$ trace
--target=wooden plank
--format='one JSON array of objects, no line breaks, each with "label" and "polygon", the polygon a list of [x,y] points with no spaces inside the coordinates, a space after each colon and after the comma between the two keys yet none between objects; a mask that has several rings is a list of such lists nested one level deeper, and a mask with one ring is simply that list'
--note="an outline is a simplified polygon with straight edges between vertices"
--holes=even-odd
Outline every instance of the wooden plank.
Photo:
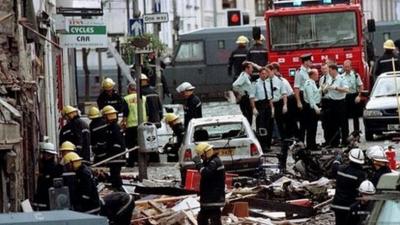
[{"label": "wooden plank", "polygon": [[164,210],[157,205],[158,204],[153,201],[149,201],[149,205],[153,208],[159,213],[163,213],[166,211]]},{"label": "wooden plank", "polygon": [[191,224],[196,225],[197,225],[197,220],[195,219],[193,214],[185,211],[182,211],[185,215]]},{"label": "wooden plank", "polygon": [[185,198],[192,197],[196,198],[198,196],[196,195],[184,195],[186,196],[171,197],[161,198],[152,200],[148,200],[136,201],[135,204],[137,206],[144,205],[148,205],[149,203],[149,201],[153,201],[155,203],[159,203],[174,202],[185,199]]}]

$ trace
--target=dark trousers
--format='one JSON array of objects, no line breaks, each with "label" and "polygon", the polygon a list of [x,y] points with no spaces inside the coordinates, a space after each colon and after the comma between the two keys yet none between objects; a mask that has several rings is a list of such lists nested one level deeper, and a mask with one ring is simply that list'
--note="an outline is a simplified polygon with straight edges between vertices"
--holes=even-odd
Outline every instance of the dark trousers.
[{"label": "dark trousers", "polygon": [[348,210],[333,209],[333,210],[335,214],[335,224],[338,225],[353,225],[357,224],[358,218],[359,217],[355,215],[351,215],[350,211]]},{"label": "dark trousers", "polygon": [[312,150],[316,150],[317,148],[316,141],[316,137],[318,122],[318,116],[313,108],[311,108],[309,104],[305,103],[307,104],[302,106],[305,108],[303,108],[305,115],[304,115],[307,122],[306,127],[306,145],[308,149]]},{"label": "dark trousers", "polygon": [[116,163],[117,164],[111,163],[109,164],[110,174],[110,181],[113,187],[118,189],[122,187],[122,179],[120,174],[121,172],[121,165]]},{"label": "dark trousers", "polygon": [[271,117],[271,109],[269,106],[269,102],[265,100],[262,100],[255,102],[256,108],[259,114],[257,115],[256,120],[256,126],[257,134],[260,143],[263,149],[263,151],[270,149],[272,136],[273,123],[273,119]]},{"label": "dark trousers", "polygon": [[327,126],[329,118],[328,115],[328,107],[327,107],[329,99],[323,98],[321,100],[321,114],[320,116],[322,128],[323,130],[323,134],[325,142],[326,144],[329,140],[328,139],[328,126]]},{"label": "dark trousers", "polygon": [[272,103],[274,104],[274,116],[280,137],[282,140],[286,138],[285,132],[286,134],[285,126],[286,128],[286,122],[285,120],[286,118],[282,111],[283,107],[283,100],[281,100],[277,102]]},{"label": "dark trousers", "polygon": [[285,129],[285,134],[286,138],[288,138],[293,137],[297,135],[299,131],[299,129],[296,118],[296,115],[298,111],[297,109],[297,105],[296,100],[294,95],[290,95],[292,96],[288,96],[287,101],[288,112],[285,114],[284,115],[284,120],[286,121],[284,131]]},{"label": "dark trousers", "polygon": [[[354,131],[360,131],[359,117],[361,117],[362,113],[362,105],[359,103],[355,103],[355,100],[358,95],[358,93],[352,93],[346,95],[346,111],[347,119],[353,119],[353,127]],[[349,130],[347,126],[347,133],[349,133]]]},{"label": "dark trousers", "polygon": [[305,109],[304,108],[307,103],[305,103],[304,98],[303,92],[301,90],[300,95],[300,99],[303,106],[303,109],[298,109],[298,113],[299,129],[297,136],[298,139],[302,142],[306,141],[305,140],[305,135],[307,124]]},{"label": "dark trousers", "polygon": [[208,208],[201,207],[200,211],[197,217],[197,221],[198,225],[222,225],[221,218],[221,212],[220,208],[214,208],[216,207]]},{"label": "dark trousers", "polygon": [[242,96],[239,102],[240,108],[240,109],[242,113],[247,119],[250,125],[252,125],[253,115],[252,108],[250,102],[249,96],[247,95],[243,95],[245,96]]},{"label": "dark trousers", "polygon": [[346,117],[346,110],[345,101],[344,99],[342,100],[328,100],[327,103],[327,114],[328,118],[327,122],[328,138],[328,144],[335,147],[339,145],[340,143],[340,139],[342,139],[342,143],[345,143],[348,136],[348,133],[344,133],[346,132],[346,128],[348,125],[348,121]]},{"label": "dark trousers", "polygon": [[[137,140],[137,128],[139,127],[130,127],[126,129],[125,138],[126,147],[129,149],[130,149],[138,145]],[[129,158],[128,156],[127,163],[128,167],[133,167],[135,162],[138,162],[138,151],[134,151],[129,153]]]}]

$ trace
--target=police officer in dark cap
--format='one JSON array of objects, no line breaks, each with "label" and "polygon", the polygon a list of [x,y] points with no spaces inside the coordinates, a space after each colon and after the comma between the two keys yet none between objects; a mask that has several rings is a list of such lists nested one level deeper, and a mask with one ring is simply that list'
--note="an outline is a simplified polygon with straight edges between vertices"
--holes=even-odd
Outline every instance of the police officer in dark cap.
[{"label": "police officer in dark cap", "polygon": [[310,53],[306,54],[305,54],[300,57],[302,62],[302,64],[300,68],[296,73],[294,83],[294,91],[297,104],[297,107],[299,111],[298,116],[298,120],[300,123],[300,130],[298,136],[299,140],[303,142],[304,142],[305,133],[305,129],[307,125],[307,123],[305,120],[303,109],[303,105],[305,105],[305,103],[303,93],[304,89],[305,81],[309,79],[309,75],[308,74],[311,68],[312,64],[312,56]]},{"label": "police officer in dark cap", "polygon": [[[249,50],[247,56],[247,61],[248,61],[252,62],[262,67],[266,66],[268,63],[267,50],[263,43],[265,41],[265,37],[261,34],[261,31],[259,27],[254,27],[253,30],[253,34],[254,44]],[[258,70],[253,72],[252,80],[255,81],[259,78]]]}]

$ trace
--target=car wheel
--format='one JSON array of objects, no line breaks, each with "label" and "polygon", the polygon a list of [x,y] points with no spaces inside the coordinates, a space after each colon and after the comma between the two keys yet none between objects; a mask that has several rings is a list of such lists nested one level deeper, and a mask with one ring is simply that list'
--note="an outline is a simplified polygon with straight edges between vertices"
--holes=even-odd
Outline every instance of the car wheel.
[{"label": "car wheel", "polygon": [[370,131],[366,130],[365,131],[365,137],[366,141],[372,141],[375,139],[373,137],[374,133]]}]

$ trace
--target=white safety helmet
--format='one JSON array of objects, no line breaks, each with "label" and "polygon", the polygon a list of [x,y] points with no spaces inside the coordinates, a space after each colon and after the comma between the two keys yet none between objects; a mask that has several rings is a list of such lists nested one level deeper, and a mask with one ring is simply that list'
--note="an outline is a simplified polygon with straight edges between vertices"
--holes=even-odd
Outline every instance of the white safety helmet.
[{"label": "white safety helmet", "polygon": [[51,154],[56,155],[58,154],[56,148],[54,144],[45,142],[46,143],[41,143],[41,151]]},{"label": "white safety helmet", "polygon": [[368,180],[364,180],[360,185],[358,189],[361,194],[367,194],[372,195],[376,193],[376,190],[372,182]]},{"label": "white safety helmet", "polygon": [[350,161],[351,161],[358,164],[364,164],[364,154],[362,150],[358,148],[355,148],[350,151],[349,156]]},{"label": "white safety helmet", "polygon": [[372,160],[384,162],[388,162],[387,158],[386,157],[384,149],[380,146],[377,145],[369,147],[366,151],[367,157]]},{"label": "white safety helmet", "polygon": [[195,88],[191,83],[187,82],[183,82],[183,83],[179,85],[176,89],[176,90],[178,93],[182,93],[184,91],[194,90]]}]

